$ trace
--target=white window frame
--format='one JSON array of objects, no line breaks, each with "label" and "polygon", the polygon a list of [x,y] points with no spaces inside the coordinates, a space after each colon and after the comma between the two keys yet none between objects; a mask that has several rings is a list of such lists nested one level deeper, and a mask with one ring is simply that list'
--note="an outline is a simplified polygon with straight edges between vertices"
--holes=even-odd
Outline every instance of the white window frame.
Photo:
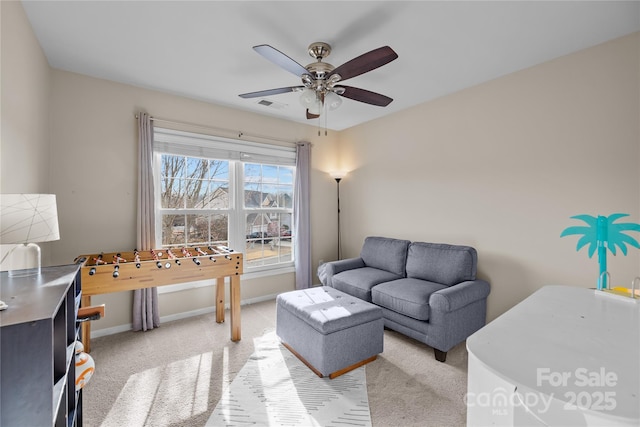
[{"label": "white window frame", "polygon": [[[161,191],[161,155],[166,154],[190,157],[224,160],[229,160],[229,208],[218,212],[228,213],[229,225],[228,235],[230,248],[238,247],[243,253],[246,246],[245,219],[247,213],[253,210],[244,208],[244,162],[295,167],[296,147],[274,145],[248,141],[244,141],[155,127],[154,132],[154,170],[155,206],[156,221],[155,225],[157,249],[162,247],[162,211],[160,207]],[[249,268],[245,261],[243,278],[252,278],[294,272],[295,270],[292,250],[292,261]],[[212,285],[210,280],[160,287],[159,293],[175,292],[181,290]],[[293,208],[289,209],[276,208],[268,211],[291,213],[294,219]]]}]

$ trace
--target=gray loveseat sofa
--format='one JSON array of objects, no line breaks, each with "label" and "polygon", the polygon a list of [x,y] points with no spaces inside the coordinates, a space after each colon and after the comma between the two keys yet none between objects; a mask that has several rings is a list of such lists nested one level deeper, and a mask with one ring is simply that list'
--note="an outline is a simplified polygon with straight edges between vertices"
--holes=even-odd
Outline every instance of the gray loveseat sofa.
[{"label": "gray loveseat sofa", "polygon": [[476,279],[477,263],[477,252],[473,247],[418,242],[380,237],[366,237],[359,257],[325,263],[319,269],[318,274],[323,284],[382,307],[385,327],[396,331],[433,347],[436,359],[444,363],[448,351],[486,324],[486,301],[491,289],[488,282]]}]

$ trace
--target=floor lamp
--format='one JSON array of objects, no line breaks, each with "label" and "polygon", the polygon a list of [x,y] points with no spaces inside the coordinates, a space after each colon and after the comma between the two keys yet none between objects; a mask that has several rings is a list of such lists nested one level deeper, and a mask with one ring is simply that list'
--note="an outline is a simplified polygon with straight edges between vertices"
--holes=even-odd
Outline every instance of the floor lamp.
[{"label": "floor lamp", "polygon": [[340,182],[344,177],[347,174],[343,172],[332,172],[331,175],[335,180],[337,184],[337,248],[338,260],[342,259],[341,240],[340,215]]}]

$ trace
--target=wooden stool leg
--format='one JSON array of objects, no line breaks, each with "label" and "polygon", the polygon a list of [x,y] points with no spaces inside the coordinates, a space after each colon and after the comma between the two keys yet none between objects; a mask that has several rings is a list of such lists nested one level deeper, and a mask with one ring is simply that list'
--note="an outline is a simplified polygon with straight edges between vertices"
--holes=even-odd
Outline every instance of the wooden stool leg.
[{"label": "wooden stool leg", "polygon": [[[90,322],[84,322],[81,326],[81,340],[83,344],[85,353],[89,353],[91,350],[90,339],[91,327]],[[81,307],[89,307],[91,304],[91,296],[81,296]]]}]

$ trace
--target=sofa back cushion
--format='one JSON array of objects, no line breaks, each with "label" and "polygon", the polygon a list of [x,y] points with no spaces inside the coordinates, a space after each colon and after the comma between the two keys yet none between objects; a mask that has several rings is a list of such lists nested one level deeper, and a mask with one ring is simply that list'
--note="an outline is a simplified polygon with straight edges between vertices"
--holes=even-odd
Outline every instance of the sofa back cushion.
[{"label": "sofa back cushion", "polygon": [[413,242],[409,247],[406,267],[407,277],[421,279],[449,286],[468,280],[475,280],[477,265],[477,253],[474,248],[467,246],[463,246],[418,242]]},{"label": "sofa back cushion", "polygon": [[405,268],[407,257],[407,250],[411,241],[380,237],[371,236],[366,238],[362,248],[360,256],[367,267],[371,267],[387,271],[405,278]]}]

